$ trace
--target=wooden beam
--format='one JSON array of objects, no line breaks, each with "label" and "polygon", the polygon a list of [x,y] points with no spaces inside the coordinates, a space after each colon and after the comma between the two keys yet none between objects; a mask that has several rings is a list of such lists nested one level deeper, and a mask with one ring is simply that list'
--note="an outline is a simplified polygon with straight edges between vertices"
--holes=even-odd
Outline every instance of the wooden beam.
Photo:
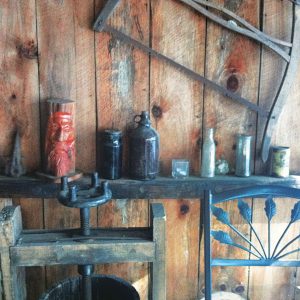
[{"label": "wooden beam", "polygon": [[22,229],[22,223],[20,207],[7,206],[1,211],[0,216],[0,272],[2,273],[3,299],[8,300],[12,300],[16,299],[21,300],[25,300],[26,298],[25,273],[23,268],[17,268],[16,266],[12,266],[10,254],[10,247],[16,244],[18,238]]},{"label": "wooden beam", "polygon": [[152,264],[152,299],[155,300],[166,300],[166,239],[166,217],[164,208],[162,204],[158,203],[153,203],[151,207],[152,218],[151,219],[153,223],[153,238],[156,244],[156,255],[155,259]]},{"label": "wooden beam", "polygon": [[[300,176],[291,176],[287,178],[279,178],[264,176],[252,176],[247,178],[243,178],[234,176],[217,176],[209,179],[191,176],[185,179],[175,179],[168,177],[160,177],[151,181],[142,181],[127,179],[108,181],[113,194],[112,199],[163,199],[198,198],[202,195],[204,189],[211,189],[215,192],[219,192],[230,189],[244,187],[252,185],[264,185],[273,184],[298,187],[296,186],[300,186]],[[32,177],[24,177],[16,179],[0,176],[0,197],[7,197],[12,198],[16,197],[31,198],[56,198],[59,190],[59,185],[52,183],[42,181]],[[85,177],[75,182],[81,187],[86,187],[90,182],[89,178]]]},{"label": "wooden beam", "polygon": [[106,263],[129,262],[136,262],[140,261],[149,262],[153,261],[155,254],[155,245],[153,242],[145,240],[131,240],[127,241],[121,240],[103,240],[101,241],[95,241],[77,242],[73,241],[55,242],[50,242],[42,244],[34,244],[18,245],[11,248],[11,258],[14,265],[19,266],[61,265],[74,265],[95,264]]}]

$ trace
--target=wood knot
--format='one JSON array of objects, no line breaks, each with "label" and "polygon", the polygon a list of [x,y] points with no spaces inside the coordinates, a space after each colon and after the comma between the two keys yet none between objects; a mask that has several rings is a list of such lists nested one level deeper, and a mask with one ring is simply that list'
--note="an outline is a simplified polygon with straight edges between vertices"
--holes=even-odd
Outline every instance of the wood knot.
[{"label": "wood knot", "polygon": [[197,143],[197,147],[201,148],[202,143],[202,139],[200,136],[197,140],[196,145]]},{"label": "wood knot", "polygon": [[184,215],[188,213],[190,208],[189,207],[187,204],[182,204],[180,207],[180,212],[183,216]]},{"label": "wood knot", "polygon": [[14,93],[12,93],[11,98],[11,100],[16,100],[17,98],[16,94]]},{"label": "wood knot", "polygon": [[31,40],[26,43],[18,45],[16,47],[18,51],[20,57],[23,57],[29,59],[34,59],[38,58],[38,48],[34,41],[32,40]]},{"label": "wood knot", "polygon": [[239,81],[236,75],[231,75],[227,80],[227,89],[231,91],[232,92],[236,92],[238,90],[239,86]]},{"label": "wood knot", "polygon": [[152,114],[154,118],[158,119],[162,118],[163,113],[161,107],[157,105],[153,105],[152,110]]}]

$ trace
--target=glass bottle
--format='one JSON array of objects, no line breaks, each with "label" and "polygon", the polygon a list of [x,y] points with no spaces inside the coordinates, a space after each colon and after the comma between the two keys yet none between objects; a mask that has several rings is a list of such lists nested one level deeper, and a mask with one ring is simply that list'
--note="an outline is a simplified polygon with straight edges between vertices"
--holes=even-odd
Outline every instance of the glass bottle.
[{"label": "glass bottle", "polygon": [[122,166],[122,135],[121,131],[115,130],[105,130],[103,136],[103,165],[102,174],[103,178],[108,179],[112,179],[112,180],[121,178]]},{"label": "glass bottle", "polygon": [[130,177],[135,179],[144,180],[149,180],[154,179],[158,173],[159,165],[159,137],[157,132],[152,128],[148,112],[144,111],[139,115],[135,116],[135,122],[139,125],[134,129],[132,130],[129,137],[129,169]]},{"label": "glass bottle", "polygon": [[201,173],[201,177],[214,177],[215,175],[215,162],[216,148],[214,140],[214,129],[212,128],[206,128],[205,133],[202,151],[202,157],[201,170],[200,175]]},{"label": "glass bottle", "polygon": [[251,148],[252,136],[242,134],[238,134],[236,140],[236,166],[235,175],[241,177],[247,177],[251,175]]}]

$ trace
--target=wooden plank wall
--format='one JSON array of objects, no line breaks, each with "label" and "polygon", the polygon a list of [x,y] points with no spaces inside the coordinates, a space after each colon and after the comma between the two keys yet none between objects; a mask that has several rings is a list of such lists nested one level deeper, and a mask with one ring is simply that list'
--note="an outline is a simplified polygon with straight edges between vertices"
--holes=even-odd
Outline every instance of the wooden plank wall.
[{"label": "wooden plank wall", "polygon": [[[50,97],[67,98],[76,101],[77,157],[77,168],[89,173],[96,168],[96,157],[100,158],[101,130],[113,127],[124,131],[124,171],[126,175],[128,163],[127,134],[133,123],[133,116],[147,109],[151,114],[153,126],[158,130],[161,140],[161,174],[170,175],[171,158],[188,158],[191,163],[191,173],[199,174],[200,149],[204,127],[216,127],[217,158],[225,157],[233,166],[236,133],[246,133],[254,136],[256,174],[266,172],[267,168],[258,158],[265,121],[259,118],[255,114],[223,97],[171,67],[117,40],[105,33],[96,34],[90,29],[95,17],[107,0],[26,0],[0,0],[0,163],[2,168],[12,149],[12,135],[17,128],[21,132],[23,161],[29,172],[40,168],[46,119],[45,102]],[[255,43],[221,28],[175,0],[122,0],[120,5],[109,21],[111,25],[224,86],[230,87],[236,92],[268,109],[281,80],[284,64],[274,54]],[[203,295],[203,249],[199,239],[200,201],[187,199],[171,200],[140,200],[116,199],[109,204],[92,212],[92,224],[100,226],[147,226],[149,222],[149,202],[163,202],[167,215],[167,295],[170,300],[184,300],[201,299]],[[214,273],[215,287],[231,291],[242,285],[246,289],[241,295],[253,299],[298,299],[295,286],[299,285],[299,274],[294,270],[285,270],[279,281],[275,274],[258,269],[250,270],[233,268],[228,270],[216,269]],[[291,3],[286,0],[214,0],[219,4],[231,10],[259,28],[276,37],[289,40],[291,33]],[[78,211],[63,208],[53,199],[14,199],[14,203],[22,206],[24,228],[54,228],[75,227],[79,225]],[[300,173],[300,151],[298,145],[300,126],[297,116],[300,112],[300,86],[295,84],[273,138],[273,144],[291,146],[291,172]],[[27,270],[28,299],[37,299],[44,289],[60,279],[76,273],[76,268],[47,267]],[[116,264],[96,267],[97,272],[115,274],[132,282],[140,293],[142,299],[148,299],[148,264]],[[239,218],[235,217],[233,221],[242,230],[247,230]],[[258,215],[254,222],[263,226],[263,216]],[[216,247],[215,251],[230,253],[227,247]],[[241,252],[230,252],[234,257],[241,257]],[[1,199],[0,206],[10,202],[6,199]],[[276,280],[277,284],[273,287],[266,284]],[[234,211],[233,207],[228,206],[224,208]],[[279,216],[277,224],[283,224]]]}]

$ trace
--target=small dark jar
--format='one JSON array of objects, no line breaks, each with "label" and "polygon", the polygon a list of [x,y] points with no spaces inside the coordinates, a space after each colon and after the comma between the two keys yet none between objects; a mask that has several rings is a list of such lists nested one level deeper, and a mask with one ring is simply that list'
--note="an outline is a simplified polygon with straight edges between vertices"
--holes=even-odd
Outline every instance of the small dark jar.
[{"label": "small dark jar", "polygon": [[129,173],[131,178],[135,179],[144,180],[148,180],[155,179],[158,173],[159,169],[159,137],[157,132],[152,128],[148,112],[144,111],[139,115],[135,116],[134,121],[139,125],[131,131],[129,138]]},{"label": "small dark jar", "polygon": [[112,179],[112,180],[121,178],[122,170],[122,135],[121,131],[113,130],[105,130],[103,134],[103,162],[102,177],[106,179]]}]

